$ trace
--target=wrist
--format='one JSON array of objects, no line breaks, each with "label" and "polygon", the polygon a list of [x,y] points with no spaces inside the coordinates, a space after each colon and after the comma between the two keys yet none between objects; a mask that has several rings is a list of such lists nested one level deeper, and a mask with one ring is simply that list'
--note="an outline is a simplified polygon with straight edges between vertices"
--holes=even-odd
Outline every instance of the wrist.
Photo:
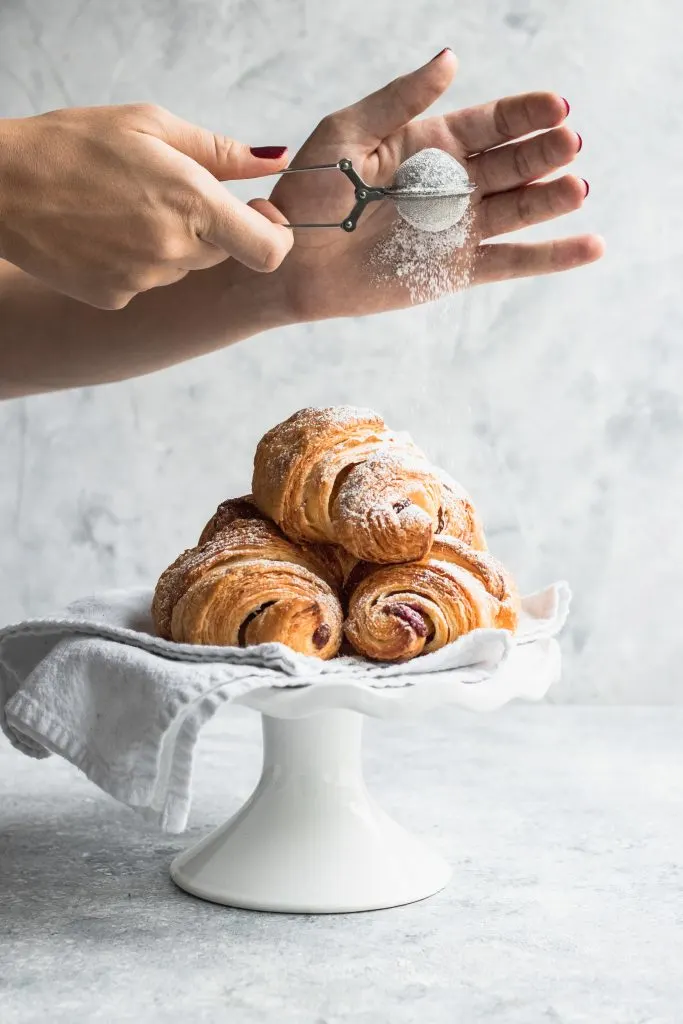
[{"label": "wrist", "polygon": [[227,303],[232,310],[233,323],[235,316],[235,311],[239,311],[237,318],[241,335],[244,338],[267,331],[292,325],[298,321],[289,298],[286,270],[286,258],[281,267],[272,273],[259,273],[249,269],[234,259],[229,260],[227,266],[228,276]]},{"label": "wrist", "polygon": [[23,120],[0,118],[0,257],[5,257],[5,243],[9,228],[9,224],[16,206],[21,174],[20,141],[22,136],[21,127]]}]

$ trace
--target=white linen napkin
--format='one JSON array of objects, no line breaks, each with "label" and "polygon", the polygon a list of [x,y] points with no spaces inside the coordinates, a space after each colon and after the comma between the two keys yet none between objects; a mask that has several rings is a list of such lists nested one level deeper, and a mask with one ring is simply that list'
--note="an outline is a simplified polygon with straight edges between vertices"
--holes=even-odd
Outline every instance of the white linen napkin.
[{"label": "white linen napkin", "polygon": [[476,630],[441,650],[404,664],[379,664],[352,656],[326,662],[298,654],[277,643],[242,649],[175,644],[154,636],[150,612],[152,592],[148,589],[117,591],[74,602],[62,616],[23,622],[0,630],[0,723],[13,744],[29,756],[44,757],[55,752],[81,769],[97,786],[169,832],[183,831],[190,808],[192,758],[200,728],[223,705],[257,688],[320,685],[347,677],[373,688],[411,686],[444,672],[461,682],[485,686],[508,656],[513,646],[557,635],[566,621],[571,595],[566,583],[558,583],[523,600],[523,611],[517,636],[498,630]]}]

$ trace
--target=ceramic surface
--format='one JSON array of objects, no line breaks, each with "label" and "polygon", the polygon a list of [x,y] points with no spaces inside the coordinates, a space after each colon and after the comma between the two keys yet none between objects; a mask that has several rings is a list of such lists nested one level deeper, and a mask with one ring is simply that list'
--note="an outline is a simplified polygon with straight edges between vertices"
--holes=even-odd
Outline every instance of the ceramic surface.
[{"label": "ceramic surface", "polygon": [[492,710],[518,697],[539,700],[559,677],[560,662],[558,642],[547,639],[516,648],[490,680],[477,684],[455,684],[447,678],[393,690],[375,690],[358,682],[313,684],[300,690],[255,689],[236,702],[262,711],[264,748],[262,775],[253,795],[230,820],[177,857],[170,868],[173,880],[189,893],[221,904],[254,910],[296,913],[341,913],[394,907],[429,897],[446,885],[451,873],[449,864],[385,813],[365,788],[361,758],[362,711],[375,717],[408,717],[448,702],[470,710]]}]

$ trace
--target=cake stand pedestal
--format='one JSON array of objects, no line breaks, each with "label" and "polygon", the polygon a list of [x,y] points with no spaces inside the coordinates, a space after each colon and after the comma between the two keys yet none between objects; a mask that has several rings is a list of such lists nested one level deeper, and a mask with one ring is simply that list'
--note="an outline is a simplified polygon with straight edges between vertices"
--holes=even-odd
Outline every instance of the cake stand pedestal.
[{"label": "cake stand pedestal", "polygon": [[263,775],[251,797],[231,819],[172,861],[171,876],[178,886],[197,897],[234,907],[292,913],[335,913],[374,910],[402,905],[429,897],[447,885],[452,869],[442,858],[387,815],[368,792],[363,779],[361,748],[363,716],[404,717],[449,702],[474,710],[491,710],[516,697],[539,700],[559,676],[560,654],[555,640],[541,640],[516,648],[494,675],[478,684],[465,684],[442,673],[409,686],[376,688],[354,681],[316,683],[300,688],[258,688],[238,700],[263,714]]}]

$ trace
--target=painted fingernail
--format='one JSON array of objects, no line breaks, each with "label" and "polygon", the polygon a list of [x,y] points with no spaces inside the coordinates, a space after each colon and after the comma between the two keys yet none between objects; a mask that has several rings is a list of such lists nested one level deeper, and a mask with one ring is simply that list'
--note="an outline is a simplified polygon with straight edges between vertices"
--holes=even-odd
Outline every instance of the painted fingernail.
[{"label": "painted fingernail", "polygon": [[445,47],[438,53],[432,59],[433,62],[442,56],[447,52],[451,51],[451,48],[447,46],[448,47]]},{"label": "painted fingernail", "polygon": [[287,146],[264,146],[262,147],[250,147],[251,154],[255,157],[265,159],[280,159],[287,150]]},{"label": "painted fingernail", "polygon": [[585,199],[588,195],[590,191],[590,186],[587,180],[582,178],[581,180],[585,186],[585,192],[584,197]]},{"label": "painted fingernail", "polygon": [[571,109],[570,105],[568,101],[565,97],[561,97],[562,100],[565,105],[566,111],[565,116],[569,115]]},{"label": "painted fingernail", "polygon": [[578,139],[578,144],[579,142],[577,153],[580,152],[583,146],[583,140],[581,135],[577,132],[574,134],[576,134]]}]

